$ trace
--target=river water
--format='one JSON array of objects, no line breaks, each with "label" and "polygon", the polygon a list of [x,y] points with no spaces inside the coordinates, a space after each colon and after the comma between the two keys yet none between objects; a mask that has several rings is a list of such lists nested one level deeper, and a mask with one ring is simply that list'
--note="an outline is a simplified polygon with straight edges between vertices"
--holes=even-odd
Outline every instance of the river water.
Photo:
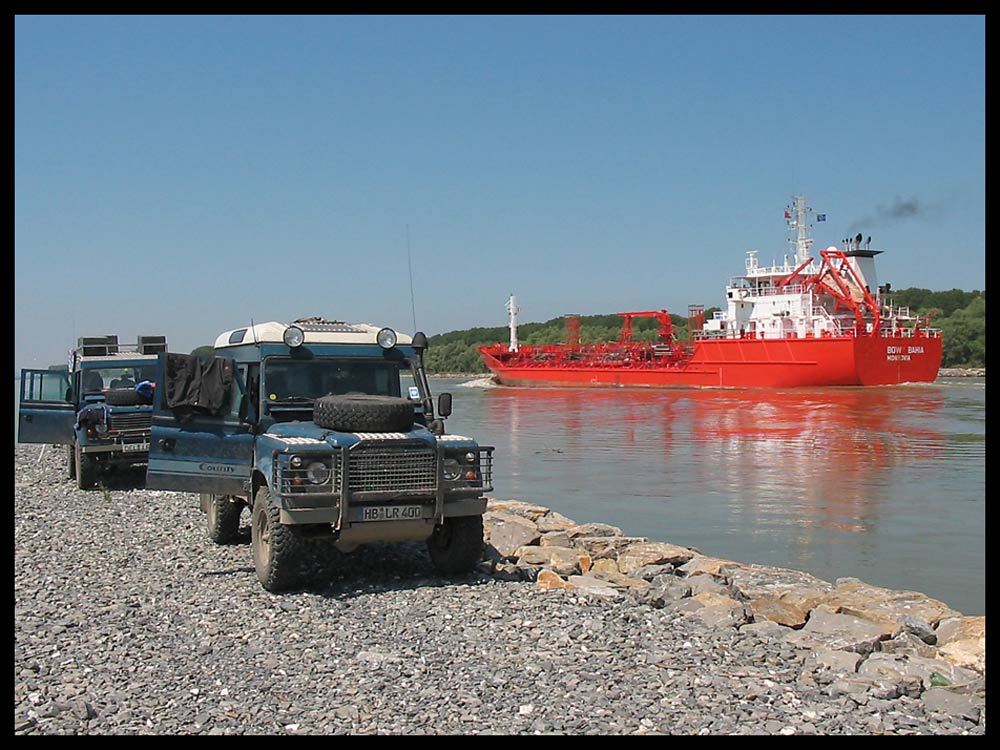
[{"label": "river water", "polygon": [[985,614],[985,378],[955,378],[924,385],[781,390],[743,389],[722,390],[524,389],[488,386],[488,380],[433,378],[432,389],[454,393],[454,415],[447,420],[448,432],[468,435],[495,446],[494,498],[513,498],[550,507],[578,522],[609,522],[628,534],[695,548],[709,556],[804,571],[829,582],[850,576],[881,587],[922,592],[966,614]]}]

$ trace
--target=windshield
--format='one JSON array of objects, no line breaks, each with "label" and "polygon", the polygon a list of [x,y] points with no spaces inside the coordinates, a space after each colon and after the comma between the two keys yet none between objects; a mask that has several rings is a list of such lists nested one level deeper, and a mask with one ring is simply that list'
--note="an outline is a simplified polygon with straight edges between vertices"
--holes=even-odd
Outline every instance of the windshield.
[{"label": "windshield", "polygon": [[341,395],[351,393],[391,396],[400,397],[400,375],[398,363],[375,360],[322,359],[303,361],[275,358],[266,359],[263,385],[264,401],[273,404],[311,402],[324,395]]},{"label": "windshield", "polygon": [[146,380],[151,381],[155,379],[156,364],[144,364],[142,365],[116,366],[107,366],[84,368],[81,374],[82,389],[84,393],[97,393],[113,388],[133,388],[139,383]]}]

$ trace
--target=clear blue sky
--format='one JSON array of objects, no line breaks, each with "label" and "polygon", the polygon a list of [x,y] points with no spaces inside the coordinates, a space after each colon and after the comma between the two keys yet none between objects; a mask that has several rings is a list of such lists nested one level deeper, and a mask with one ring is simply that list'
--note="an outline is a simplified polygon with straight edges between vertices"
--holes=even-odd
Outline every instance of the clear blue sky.
[{"label": "clear blue sky", "polygon": [[797,192],[829,219],[813,230],[818,249],[861,230],[881,250],[879,276],[897,288],[985,290],[985,16],[689,16],[314,16],[19,16],[15,18],[15,368],[57,364],[81,335],[116,333],[126,342],[141,334],[165,334],[174,352],[212,343],[219,332],[249,323],[316,315],[381,325],[433,334],[476,326],[504,326],[508,294],[516,293],[524,323],[562,316],[663,308],[685,315],[689,304],[722,305],[725,281],[742,271],[746,250],[757,249],[766,263],[789,252],[783,210]]}]

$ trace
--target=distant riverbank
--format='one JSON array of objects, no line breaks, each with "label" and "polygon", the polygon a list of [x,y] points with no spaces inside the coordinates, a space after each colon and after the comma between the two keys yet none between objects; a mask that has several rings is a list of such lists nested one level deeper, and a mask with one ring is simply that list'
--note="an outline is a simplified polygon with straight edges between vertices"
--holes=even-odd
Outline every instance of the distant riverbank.
[{"label": "distant riverbank", "polygon": [[985,377],[985,368],[941,368],[938,374],[938,378],[971,377]]}]

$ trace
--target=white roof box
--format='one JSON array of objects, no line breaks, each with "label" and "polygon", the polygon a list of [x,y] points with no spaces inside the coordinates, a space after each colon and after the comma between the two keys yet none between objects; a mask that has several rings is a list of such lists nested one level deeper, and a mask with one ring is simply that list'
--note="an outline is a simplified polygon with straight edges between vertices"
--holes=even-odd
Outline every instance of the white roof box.
[{"label": "white roof box", "polygon": [[[283,337],[286,330],[293,326],[300,328],[304,334],[304,344],[377,344],[376,335],[385,326],[377,326],[367,323],[348,323],[317,318],[298,319],[292,323],[267,322],[223,332],[217,338],[214,345],[216,349],[255,343],[284,343]],[[412,344],[412,337],[397,331],[397,344]]]}]

